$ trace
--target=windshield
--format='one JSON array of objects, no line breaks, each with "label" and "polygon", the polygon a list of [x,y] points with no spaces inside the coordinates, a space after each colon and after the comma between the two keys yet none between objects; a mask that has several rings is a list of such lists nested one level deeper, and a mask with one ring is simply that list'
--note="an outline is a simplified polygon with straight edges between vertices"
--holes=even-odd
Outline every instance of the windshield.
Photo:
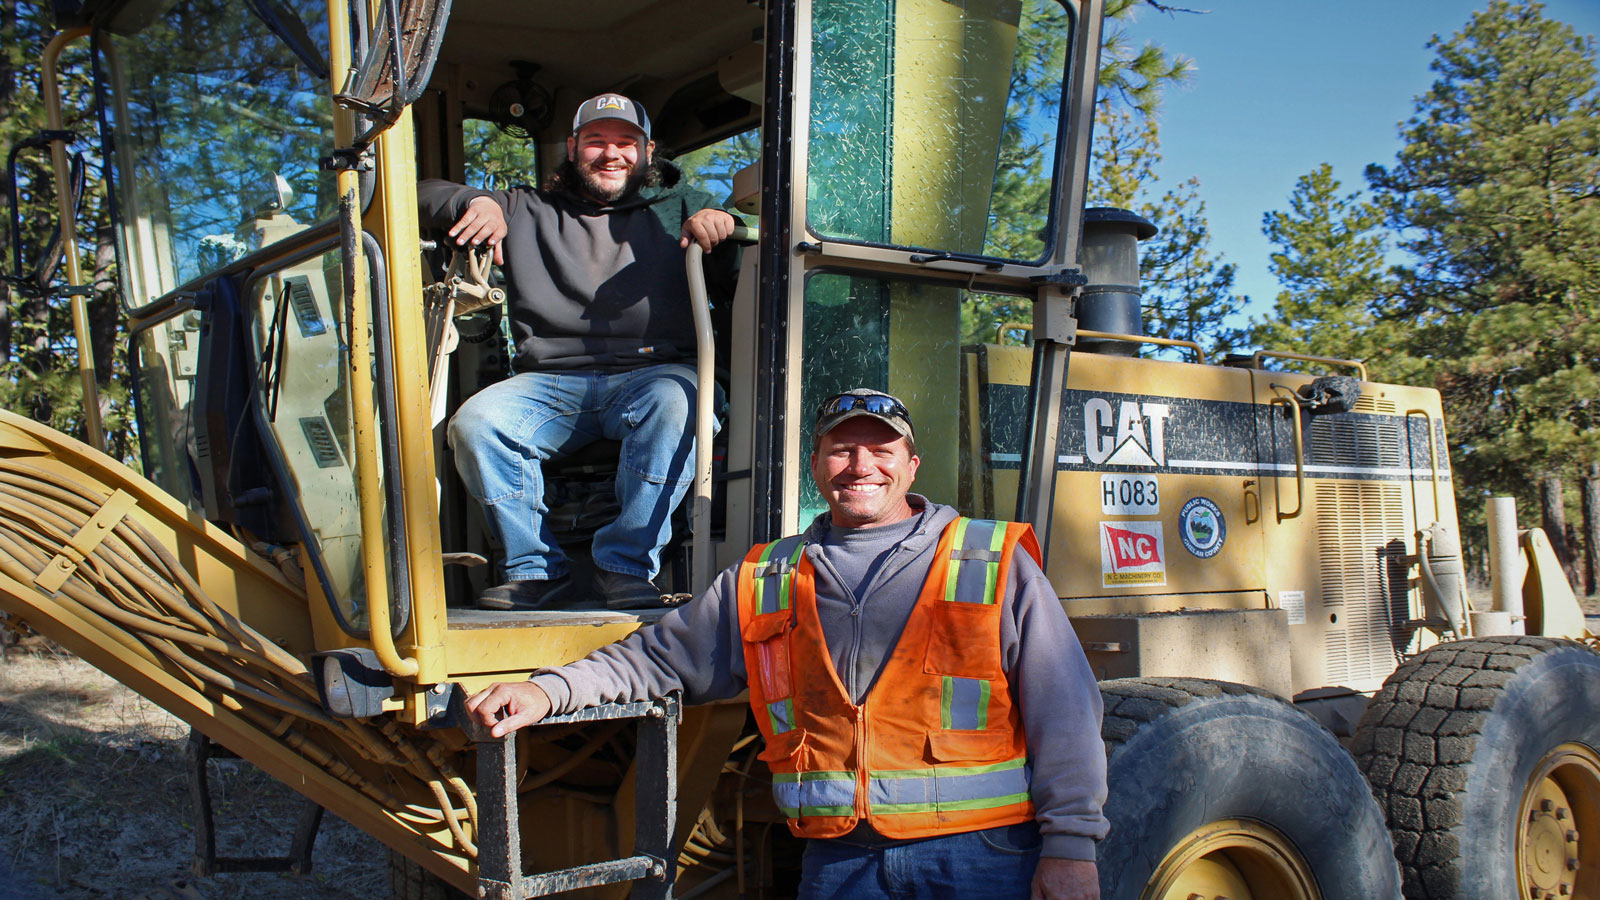
[{"label": "windshield", "polygon": [[1056,161],[1072,15],[1058,0],[816,0],[812,20],[807,202],[809,228],[820,236],[867,243],[945,251],[1026,262],[1041,262],[1050,254],[1054,224]]},{"label": "windshield", "polygon": [[[135,307],[331,214],[335,206],[333,176],[318,169],[333,146],[332,115],[326,82],[245,4],[218,0],[177,3],[165,16],[130,34],[105,34],[101,71],[112,156],[127,302]],[[325,55],[328,41],[325,5],[301,0],[272,4],[280,24],[298,14],[300,32]]]}]

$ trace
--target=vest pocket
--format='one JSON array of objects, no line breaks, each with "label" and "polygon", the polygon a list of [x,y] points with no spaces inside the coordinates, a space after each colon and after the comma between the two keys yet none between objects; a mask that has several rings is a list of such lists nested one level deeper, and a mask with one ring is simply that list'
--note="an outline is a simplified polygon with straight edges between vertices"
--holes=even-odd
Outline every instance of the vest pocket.
[{"label": "vest pocket", "polygon": [[999,642],[999,606],[940,601],[926,604],[929,624],[929,635],[924,667],[925,673],[976,679],[996,679],[1003,675]]},{"label": "vest pocket", "polygon": [[[789,635],[793,618],[788,610],[754,616],[742,626],[742,637],[751,649],[757,671],[747,673],[748,679],[759,684],[762,695],[770,706],[793,696],[789,643]],[[773,729],[782,731],[786,727]]]},{"label": "vest pocket", "polygon": [[927,748],[930,759],[935,762],[975,762],[984,763],[1006,758],[1010,750],[1010,739],[1007,733],[996,731],[970,732],[954,732],[940,731],[928,733]]}]

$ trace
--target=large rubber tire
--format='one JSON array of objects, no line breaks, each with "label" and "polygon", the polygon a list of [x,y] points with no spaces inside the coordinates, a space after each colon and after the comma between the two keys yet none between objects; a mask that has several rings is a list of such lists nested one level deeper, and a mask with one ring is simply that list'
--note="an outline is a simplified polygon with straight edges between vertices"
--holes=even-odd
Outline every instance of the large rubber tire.
[{"label": "large rubber tire", "polygon": [[[1273,865],[1299,870],[1299,887],[1277,887],[1255,875],[1248,893],[1235,888],[1225,895],[1233,899],[1398,900],[1399,880],[1383,818],[1352,759],[1319,723],[1281,699],[1250,687],[1194,679],[1150,678],[1101,682],[1105,711],[1102,733],[1107,746],[1111,832],[1098,849],[1103,900],[1145,900],[1190,894],[1172,886],[1174,868],[1209,866],[1243,871]],[[1208,899],[1223,891],[1199,892]]]},{"label": "large rubber tire", "polygon": [[[1441,644],[1411,659],[1396,670],[1367,707],[1351,747],[1386,815],[1403,875],[1405,896],[1427,900],[1502,900],[1549,896],[1600,899],[1600,742],[1600,656],[1572,641],[1508,635]],[[1547,810],[1540,790],[1563,787]],[[1568,856],[1582,863],[1574,873],[1565,866]]]},{"label": "large rubber tire", "polygon": [[389,850],[389,866],[392,900],[469,900],[468,895],[456,889],[413,860],[393,850]]}]

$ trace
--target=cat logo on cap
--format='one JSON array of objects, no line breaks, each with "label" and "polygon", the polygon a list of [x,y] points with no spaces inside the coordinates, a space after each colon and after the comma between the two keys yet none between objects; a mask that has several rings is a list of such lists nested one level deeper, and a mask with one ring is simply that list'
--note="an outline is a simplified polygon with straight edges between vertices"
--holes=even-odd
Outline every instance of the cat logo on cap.
[{"label": "cat logo on cap", "polygon": [[627,107],[627,99],[620,96],[614,95],[606,95],[596,99],[595,104],[596,110],[613,109],[625,111]]}]

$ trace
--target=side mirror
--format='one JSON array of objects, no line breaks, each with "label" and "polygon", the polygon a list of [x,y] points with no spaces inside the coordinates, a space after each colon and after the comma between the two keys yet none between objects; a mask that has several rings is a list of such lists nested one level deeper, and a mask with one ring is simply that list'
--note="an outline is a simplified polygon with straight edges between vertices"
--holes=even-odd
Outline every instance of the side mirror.
[{"label": "side mirror", "polygon": [[[35,295],[43,295],[61,262],[64,245],[60,221],[32,273],[24,274],[22,227],[16,169],[16,160],[21,151],[49,146],[53,141],[76,142],[79,136],[69,131],[47,130],[38,133],[14,145],[7,156],[6,184],[11,226],[13,274],[2,277],[22,291]],[[72,156],[67,187],[75,217],[81,210],[86,180],[86,164],[84,155],[80,152]]]},{"label": "side mirror", "polygon": [[431,76],[449,14],[451,0],[386,0],[379,7],[377,17],[364,41],[365,48],[344,88],[335,98],[342,105],[373,118],[373,125],[355,142],[360,146],[394,122],[405,107],[419,98]]}]

